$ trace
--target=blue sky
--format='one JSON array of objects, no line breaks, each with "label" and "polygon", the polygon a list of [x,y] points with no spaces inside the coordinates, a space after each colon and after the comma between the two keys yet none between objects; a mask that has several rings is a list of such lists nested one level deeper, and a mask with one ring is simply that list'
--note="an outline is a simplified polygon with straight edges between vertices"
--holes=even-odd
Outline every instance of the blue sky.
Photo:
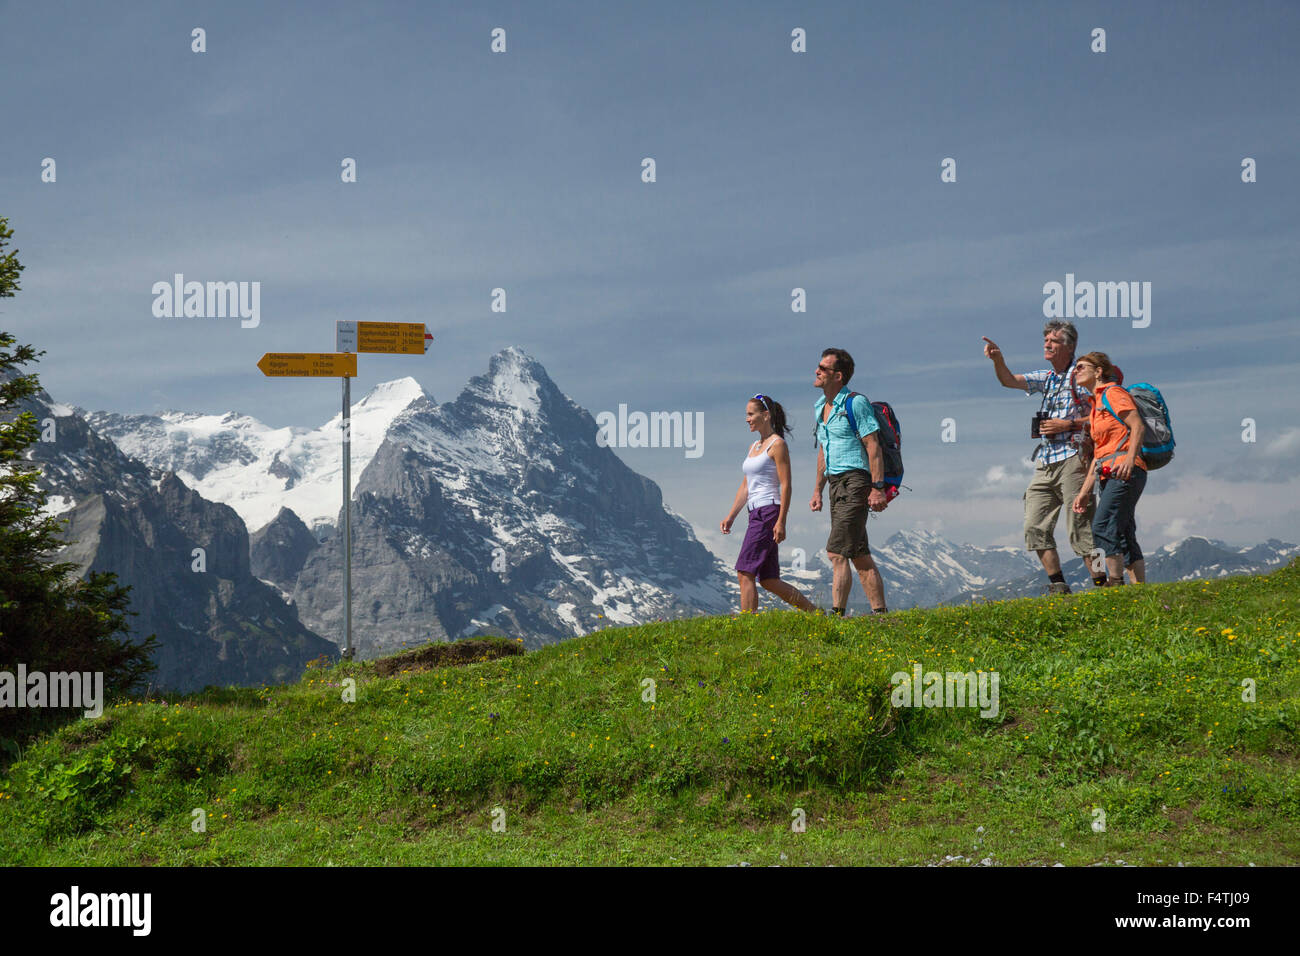
[{"label": "blue sky", "polygon": [[[894,403],[904,427],[909,493],[871,525],[872,536],[921,527],[979,545],[1018,543],[1032,401],[996,386],[980,337],[994,337],[1016,370],[1041,367],[1042,285],[1074,273],[1079,280],[1152,282],[1152,324],[1140,330],[1121,318],[1079,319],[1082,348],[1107,350],[1131,378],[1158,383],[1172,406],[1180,449],[1173,465],[1153,476],[1137,514],[1144,547],[1196,532],[1246,545],[1272,536],[1300,542],[1300,384],[1297,67],[1300,6],[1284,3],[783,4],[779,3],[229,4],[7,4],[0,11],[6,118],[0,145],[0,215],[8,215],[26,270],[18,297],[0,303],[0,325],[48,352],[38,371],[56,399],[99,410],[245,411],[273,424],[319,425],[336,411],[337,382],[263,379],[254,364],[265,351],[331,350],[336,318],[426,322],[437,340],[427,357],[362,356],[356,392],[408,373],[446,400],[500,348],[518,344],[540,360],[563,391],[594,413],[618,407],[704,413],[704,455],[689,460],[680,449],[619,449],[722,556],[732,560],[740,540],[718,536],[747,445],[744,400],[758,390],[782,400],[794,418],[795,503],[789,543],[817,551],[828,519],[810,514],[812,370],[823,347],[846,347],[859,362],[853,387]],[[192,279],[261,281],[261,321],[154,318],[151,287],[179,272]],[[358,182],[339,182],[342,158],[357,159]],[[791,313],[791,288],[807,289],[808,312]],[[489,52],[492,28],[506,29],[507,53]],[[1258,182],[1241,182],[1242,158],[1257,160]],[[508,312],[489,311],[495,287],[507,289]],[[1106,29],[1107,52],[1090,52],[1092,28]],[[939,181],[943,158],[957,160],[957,182]],[[192,28],[206,29],[207,53],[191,52]],[[657,183],[641,182],[642,158],[656,159]],[[807,53],[790,51],[793,28],[807,30]],[[942,419],[957,421],[957,442],[940,442]],[[40,181],[44,157],[56,159],[57,182]],[[1257,442],[1241,442],[1243,418],[1256,420]]]}]

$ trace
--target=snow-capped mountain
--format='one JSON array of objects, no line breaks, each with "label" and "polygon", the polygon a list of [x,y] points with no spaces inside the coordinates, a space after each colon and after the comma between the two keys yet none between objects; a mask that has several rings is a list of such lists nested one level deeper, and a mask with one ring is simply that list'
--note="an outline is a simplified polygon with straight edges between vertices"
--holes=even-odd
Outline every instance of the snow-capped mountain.
[{"label": "snow-capped mountain", "polygon": [[[593,428],[585,411],[577,410],[580,421],[561,416],[568,436],[546,435],[553,423],[542,412],[543,396],[554,403],[554,387],[540,365],[519,350],[509,348],[494,358],[487,380],[476,379],[455,404],[439,407],[411,377],[379,385],[356,404],[353,417],[353,472],[358,476],[373,462],[387,436],[419,451],[421,466],[437,473],[442,492],[480,517],[498,513],[497,530],[483,529],[483,537],[504,550],[514,535],[509,529],[520,502],[475,502],[474,496],[513,469],[516,474],[563,474],[570,461],[563,451],[577,432]],[[206,496],[233,506],[244,518],[259,549],[273,517],[279,516],[274,534],[295,536],[295,551],[312,550],[292,526],[301,522],[327,538],[338,522],[341,460],[338,415],[318,429],[273,429],[244,414],[204,415],[169,411],[160,416],[91,413],[89,420],[124,449],[159,469],[171,469]],[[932,606],[948,595],[1021,576],[1034,569],[1033,557],[1013,548],[984,549],[947,541],[937,534],[922,531],[896,533],[876,552],[886,573],[890,607]],[[604,620],[628,622],[645,618],[606,600],[595,582],[582,582],[581,569],[575,565],[572,579],[595,598],[598,616],[579,626],[576,604],[559,612],[573,634]],[[476,402],[512,411],[499,422],[531,423],[534,441],[512,430],[467,428],[449,410],[464,412]],[[830,569],[823,554],[809,559],[804,569],[785,572],[819,603],[829,606]],[[719,590],[730,607],[739,606],[738,591],[730,569],[720,564],[701,595],[680,595],[701,608],[717,608]],[[254,561],[258,575],[291,592],[293,584],[269,564],[285,559],[267,551]],[[572,540],[574,528],[555,522],[561,550],[571,556],[581,552]],[[568,488],[597,475],[579,455]],[[490,615],[482,614],[461,628],[491,627]],[[317,601],[298,596],[308,620]],[[559,406],[571,415],[577,407],[559,394]],[[333,614],[324,613],[317,624],[338,627]],[[326,549],[318,561],[341,560],[334,550]],[[864,606],[860,588],[855,588],[851,606]],[[499,456],[503,447],[516,459],[513,467]],[[289,562],[299,569],[307,560],[304,552]],[[493,477],[486,485],[473,478],[480,471]],[[524,461],[535,452],[542,461],[530,467]],[[353,500],[359,500],[362,486],[358,481]],[[360,571],[354,552],[354,575]]]},{"label": "snow-capped mountain", "polygon": [[[341,411],[319,428],[273,428],[249,416],[236,413],[209,416],[170,410],[160,415],[124,415],[102,412],[84,413],[87,420],[97,432],[113,440],[124,453],[144,462],[157,471],[171,471],[207,499],[229,505],[239,513],[250,531],[262,528],[274,519],[282,507],[290,509],[311,528],[334,527],[340,511],[342,482]],[[405,378],[379,385],[352,406],[352,435],[353,477],[372,459],[392,422],[411,402],[429,399],[415,379]]]},{"label": "snow-capped mountain", "polygon": [[[353,533],[353,641],[365,657],[411,644],[489,632],[521,637],[534,646],[602,627],[732,608],[727,570],[696,539],[688,525],[665,508],[658,486],[627,468],[610,449],[598,445],[594,418],[560,392],[539,362],[513,347],[492,356],[487,374],[473,379],[454,402],[439,405],[411,378],[379,385],[355,405],[352,419],[354,494]],[[342,537],[333,533],[340,521],[340,415],[316,430],[273,429],[248,416],[169,413],[159,416],[90,415],[97,428],[156,469],[171,469],[205,495],[233,507],[253,530],[253,573],[291,595],[306,625],[335,641],[342,642]]]},{"label": "snow-capped mountain", "polygon": [[1246,548],[1238,548],[1220,541],[1191,536],[1161,548],[1147,559],[1148,576],[1150,580],[1175,581],[1216,578],[1237,574],[1254,574],[1267,573],[1282,566],[1300,554],[1300,546],[1272,539],[1262,544]]},{"label": "snow-capped mountain", "polygon": [[[455,401],[439,405],[412,378],[381,384],[356,404],[353,419],[353,602],[354,642],[362,656],[374,656],[407,645],[484,633],[504,634],[537,646],[608,625],[733,610],[740,604],[733,574],[664,503],[657,485],[627,468],[611,450],[598,444],[594,417],[562,394],[539,363],[517,348],[493,355],[487,374],[473,378]],[[238,512],[251,529],[251,572],[295,604],[304,624],[337,644],[343,641],[342,540],[338,534],[340,489],[339,416],[317,429],[273,429],[244,414],[198,415],[172,411],[160,416],[91,415],[91,420],[154,469],[171,469]],[[904,530],[874,549],[885,579],[888,605],[897,610],[981,596],[1041,594],[1044,586],[1035,557],[1017,548],[983,548],[950,542],[934,532]],[[1213,543],[1208,552],[1193,540],[1151,556],[1151,580],[1271,568],[1296,549],[1274,543],[1236,552]],[[817,553],[783,573],[823,608],[830,605],[830,568]],[[862,589],[855,583],[850,606],[864,611]]]},{"label": "snow-capped mountain", "polygon": [[[609,625],[725,610],[731,606],[725,570],[685,523],[665,508],[657,485],[629,469],[610,449],[598,445],[596,420],[559,391],[538,362],[511,347],[491,357],[488,374],[474,378],[454,402],[441,405],[421,396],[398,413],[357,483],[353,535],[354,636],[361,655],[384,653],[401,645],[489,632],[521,637],[534,646]],[[342,537],[335,535],[308,555],[293,592],[305,621],[328,637],[341,633]]]},{"label": "snow-capped mountain", "polygon": [[902,531],[893,535],[875,552],[894,596],[888,596],[890,606],[899,608],[935,606],[946,596],[961,590],[982,587],[1020,575],[1039,566],[1036,557],[1020,549],[1011,547],[984,548],[951,542],[933,531]]},{"label": "snow-capped mountain", "polygon": [[[1146,581],[1155,583],[1217,578],[1239,574],[1265,574],[1277,569],[1300,554],[1300,546],[1272,539],[1263,544],[1242,548],[1197,536],[1190,536],[1145,554]],[[942,603],[966,603],[972,599],[993,600],[1040,596],[1044,593],[1046,581],[1040,569],[1028,574],[982,587],[967,588],[946,598]],[[1079,591],[1091,587],[1089,576],[1078,559],[1063,560],[1063,570],[1071,587]]]},{"label": "snow-capped mountain", "polygon": [[74,564],[83,575],[93,571],[113,571],[121,584],[130,586],[130,633],[136,640],[155,633],[159,640],[153,686],[192,691],[208,684],[251,684],[296,679],[309,659],[334,654],[336,648],[307,629],[280,594],[250,574],[248,532],[233,509],[204,499],[170,472],[154,473],[94,431],[76,411],[41,392],[22,403],[43,425],[44,438],[29,449],[28,458],[41,466],[40,486],[47,494],[47,510],[68,521],[61,536],[68,544],[54,558]]},{"label": "snow-capped mountain", "polygon": [[[947,596],[961,591],[977,589],[1024,575],[1038,566],[1034,556],[1016,548],[1002,547],[987,549],[953,542],[932,531],[900,531],[889,537],[883,545],[872,545],[872,552],[885,583],[887,605],[894,610],[934,606]],[[819,606],[830,607],[831,568],[823,550],[806,560],[803,570],[795,567],[789,554],[783,554],[782,575]],[[855,574],[848,607],[864,612],[867,607],[865,596]],[[764,594],[762,606],[780,607],[780,603]]]},{"label": "snow-capped mountain", "polygon": [[[973,599],[992,600],[1043,596],[1047,582],[1035,555],[1014,547],[986,548],[954,543],[931,531],[905,531],[896,533],[872,552],[884,579],[888,606],[895,610],[969,602]],[[1243,549],[1193,535],[1147,554],[1147,578],[1151,583],[1223,577],[1228,575],[1269,573],[1300,554],[1299,546],[1275,540]],[[821,607],[830,606],[831,570],[823,552],[819,552],[801,569],[790,566],[788,555],[781,574]],[[1064,569],[1071,587],[1078,591],[1092,586],[1081,562],[1067,554]],[[859,614],[868,610],[865,597],[855,575],[849,607]],[[761,607],[779,607],[783,604],[760,591]]]}]

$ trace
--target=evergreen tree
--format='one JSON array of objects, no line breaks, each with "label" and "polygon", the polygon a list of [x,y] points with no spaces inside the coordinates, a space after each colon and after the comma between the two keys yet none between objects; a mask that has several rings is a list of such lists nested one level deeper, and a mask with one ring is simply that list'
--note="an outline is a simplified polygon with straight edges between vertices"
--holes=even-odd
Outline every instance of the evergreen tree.
[{"label": "evergreen tree", "polygon": [[[75,577],[76,564],[51,560],[60,545],[61,520],[45,514],[46,495],[38,486],[40,468],[26,458],[26,450],[40,438],[39,424],[30,411],[17,411],[21,402],[41,390],[37,375],[19,371],[44,353],[17,342],[14,335],[0,331],[0,670],[15,674],[19,662],[29,671],[103,671],[105,691],[120,694],[138,686],[155,665],[150,660],[157,638],[134,643],[127,634],[129,587],[119,586],[113,573],[94,572],[84,580]],[[15,710],[0,708],[0,741],[77,716],[79,711]],[[0,298],[11,297],[19,288],[20,265],[15,252],[4,252],[12,233],[6,218],[0,216]]]}]

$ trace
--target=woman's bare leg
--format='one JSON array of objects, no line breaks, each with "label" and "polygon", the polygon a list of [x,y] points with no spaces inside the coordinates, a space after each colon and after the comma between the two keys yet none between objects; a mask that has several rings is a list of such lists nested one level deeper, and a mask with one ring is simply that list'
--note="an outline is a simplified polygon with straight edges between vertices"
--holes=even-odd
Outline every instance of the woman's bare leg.
[{"label": "woman's bare leg", "polygon": [[816,611],[815,606],[796,588],[778,578],[772,578],[761,581],[762,587],[766,590],[792,605],[804,611]]},{"label": "woman's bare leg", "polygon": [[758,598],[754,575],[738,571],[738,579],[741,597],[741,612],[756,612],[758,605]]}]

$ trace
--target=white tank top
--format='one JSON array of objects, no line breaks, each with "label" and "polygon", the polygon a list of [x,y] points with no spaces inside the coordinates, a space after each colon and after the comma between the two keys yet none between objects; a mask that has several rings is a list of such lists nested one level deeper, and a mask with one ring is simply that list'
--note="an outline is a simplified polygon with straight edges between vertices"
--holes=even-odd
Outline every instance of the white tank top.
[{"label": "white tank top", "polygon": [[780,488],[775,461],[765,452],[770,443],[755,455],[747,456],[742,463],[742,470],[747,480],[748,500],[749,509],[772,503],[780,504]]}]

